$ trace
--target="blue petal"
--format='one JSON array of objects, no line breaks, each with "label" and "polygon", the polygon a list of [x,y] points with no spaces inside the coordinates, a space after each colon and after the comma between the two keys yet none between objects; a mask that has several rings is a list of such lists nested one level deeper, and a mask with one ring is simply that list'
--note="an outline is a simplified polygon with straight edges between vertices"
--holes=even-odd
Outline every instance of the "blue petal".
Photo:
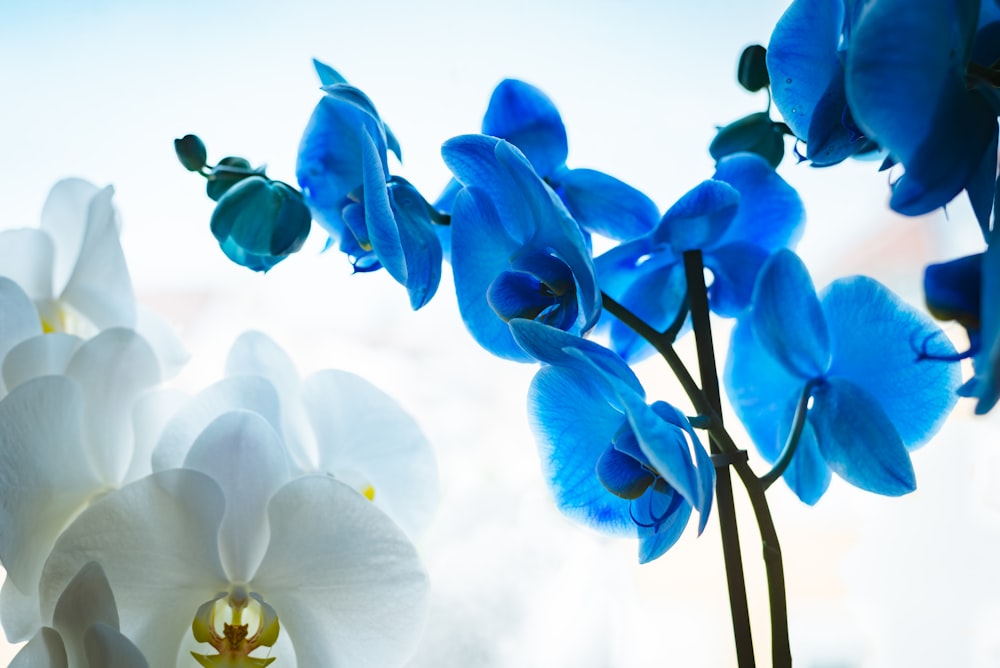
[{"label": "blue petal", "polygon": [[529,418],[536,436],[544,477],[549,484],[558,508],[572,518],[602,531],[618,535],[636,535],[636,527],[629,514],[629,502],[608,492],[596,476],[597,462],[624,422],[624,416],[612,407],[584,376],[575,371],[553,367],[544,367],[535,375],[528,393]]},{"label": "blue petal", "polygon": [[710,247],[722,238],[735,216],[740,202],[740,194],[730,185],[721,181],[706,180],[682,196],[663,216],[652,236],[655,242],[668,242],[677,255],[690,250],[698,250]]},{"label": "blue petal", "polygon": [[654,481],[654,476],[634,458],[622,453],[610,445],[597,461],[596,472],[599,480],[604,487],[617,497],[629,500],[637,499],[644,494]]},{"label": "blue petal", "polygon": [[565,163],[568,152],[566,132],[560,114],[552,102],[542,91],[522,81],[508,79],[501,82],[493,92],[482,125],[483,134],[505,139],[519,148],[529,160],[537,173],[543,176],[549,176]]},{"label": "blue petal", "polygon": [[842,67],[839,74],[833,78],[829,87],[816,106],[806,139],[807,145],[807,158],[812,161],[813,165],[819,167],[836,164],[865,148],[868,142],[863,134],[855,125],[847,101]]},{"label": "blue petal", "polygon": [[636,189],[604,173],[587,169],[564,169],[549,177],[549,181],[576,221],[588,231],[613,239],[623,241],[638,237],[651,231],[660,217],[659,210],[653,201]]},{"label": "blue petal", "polygon": [[991,233],[990,243],[983,257],[981,304],[982,323],[981,336],[982,345],[974,360],[975,376],[968,387],[963,387],[963,396],[972,396],[977,397],[976,414],[981,415],[990,411],[995,405],[1000,397],[1000,226],[995,226]]},{"label": "blue petal", "polygon": [[804,229],[805,215],[804,206],[795,189],[782,179],[765,160],[754,154],[735,154],[718,161],[713,179],[728,183],[740,193],[740,203],[736,216],[723,236],[715,242],[717,246],[738,241],[746,241],[771,251],[796,245]]},{"label": "blue petal", "polygon": [[953,320],[958,322],[971,332],[979,330],[981,325],[981,298],[983,274],[983,252],[946,262],[928,265],[925,269],[923,286],[928,310],[938,320]]},{"label": "blue petal", "polygon": [[[894,184],[890,205],[893,210],[906,215],[920,215],[945,205],[972,181],[975,194],[982,191],[983,170],[995,169],[996,159],[997,133],[996,113],[981,95],[968,95],[962,80],[956,76],[949,78],[931,122],[931,129],[927,135],[897,146],[885,145],[898,154],[906,171]],[[978,209],[976,215],[981,217],[983,204],[978,193],[974,202]]]},{"label": "blue petal", "polygon": [[791,251],[779,251],[766,262],[760,273],[754,290],[751,316],[755,335],[762,346],[791,373],[806,379],[822,376],[830,366],[831,348],[828,325],[807,269],[800,259]]},{"label": "blue petal", "polygon": [[[810,505],[815,505],[828,488],[832,477],[831,471],[820,451],[812,425],[807,420],[803,428],[792,459],[783,476],[784,480],[801,501]],[[794,414],[799,400],[799,396],[791,396],[782,415],[778,435],[782,444],[787,441],[794,419]]]},{"label": "blue petal", "polygon": [[[643,266],[643,271],[637,271],[634,280],[625,293],[618,301],[656,330],[663,331],[674,322],[685,302],[687,286],[683,265],[678,263],[646,268],[651,262]],[[611,338],[614,350],[630,363],[638,361],[652,354],[654,350],[649,344],[631,329],[616,319],[611,321]]]},{"label": "blue petal", "polygon": [[466,188],[461,191],[456,199],[451,223],[452,233],[452,262],[456,294],[461,315],[469,332],[481,346],[495,355],[516,361],[529,361],[533,360],[516,344],[506,323],[499,318],[487,300],[487,293],[491,284],[498,275],[509,268],[510,258],[520,246],[519,242],[511,238],[501,221],[488,194],[477,188]]},{"label": "blue petal", "polygon": [[387,189],[387,176],[385,164],[386,154],[380,151],[374,140],[368,132],[364,132],[362,143],[364,222],[367,234],[373,250],[381,263],[395,280],[401,284],[406,284],[406,268],[393,214],[389,201]]},{"label": "blue petal", "polygon": [[508,230],[509,235],[520,244],[526,243],[535,234],[534,217],[525,196],[520,193],[507,167],[497,159],[496,150],[502,142],[496,138],[479,135],[464,135],[447,140],[442,147],[442,157],[459,182],[466,186],[472,186],[484,192],[492,201],[501,222]]},{"label": "blue petal", "polygon": [[784,13],[773,30],[766,54],[766,59],[774,102],[796,136],[804,140],[808,137],[814,110],[832,81],[843,74],[837,51],[844,19],[844,3],[840,0],[796,0]]},{"label": "blue petal", "polygon": [[[650,491],[647,492],[648,502],[645,497],[632,503],[635,509],[633,513],[640,521],[657,519],[669,511],[668,516],[656,524],[656,529],[643,527],[639,529],[640,544],[639,549],[639,563],[644,564],[656,559],[676,543],[687,524],[692,510],[691,506],[685,502],[676,503],[676,494],[667,495]],[[676,504],[676,507],[672,509],[668,506]]]},{"label": "blue petal", "polygon": [[993,213],[1000,177],[997,173],[997,145],[998,139],[996,131],[994,130],[992,141],[984,153],[981,162],[965,185],[969,199],[985,240],[989,236],[991,211]]},{"label": "blue petal", "polygon": [[737,321],[731,335],[724,374],[724,385],[729,399],[737,416],[745,427],[761,456],[769,462],[774,463],[780,455],[789,431],[791,417],[788,413],[788,405],[797,400],[804,384],[803,380],[791,374],[768,353],[756,339],[749,319],[744,317]]},{"label": "blue petal", "polygon": [[715,249],[703,255],[704,265],[713,273],[713,279],[709,288],[709,297],[711,309],[718,314],[725,317],[736,317],[750,304],[756,279],[768,256],[767,251],[755,245],[743,242],[736,242]]},{"label": "blue petal", "polygon": [[955,351],[945,334],[926,316],[907,304],[878,282],[865,276],[837,280],[824,291],[822,303],[833,342],[833,361],[828,375],[843,378],[862,388],[877,401],[907,447],[912,449],[927,441],[941,426],[956,402],[955,393],[960,382],[960,368],[957,364],[930,359],[917,359],[922,354],[938,357],[955,356]]},{"label": "blue petal", "polygon": [[389,189],[389,197],[402,250],[406,269],[406,286],[412,308],[416,310],[429,302],[436,292],[441,278],[441,267],[443,260],[443,251],[436,227],[431,221],[425,200],[410,184],[399,180]]},{"label": "blue petal", "polygon": [[332,67],[314,58],[312,62],[322,85],[327,86],[338,84],[347,84],[346,79]]},{"label": "blue petal", "polygon": [[898,496],[913,491],[916,487],[915,476],[908,452],[895,428],[875,397],[851,382],[838,378],[832,378],[815,389],[813,396],[814,402],[808,417],[815,432],[819,448],[831,469],[848,482],[862,489],[889,496]]},{"label": "blue petal", "polygon": [[693,505],[699,510],[700,519],[698,532],[700,536],[706,525],[713,501],[716,477],[714,464],[689,421],[677,408],[663,401],[657,401],[650,405],[656,414],[667,421],[685,430],[690,440],[695,456],[695,463],[698,476],[698,501]]},{"label": "blue petal", "polygon": [[[593,342],[538,322],[524,319],[515,319],[508,323],[514,338],[523,350],[542,363],[546,364],[571,368],[585,374],[589,372],[595,367],[600,373],[621,380],[634,392],[640,396],[644,396],[644,390],[630,367],[615,353]],[[580,354],[573,354],[569,351],[576,351]],[[586,361],[581,361],[581,354]]]},{"label": "blue petal", "polygon": [[848,48],[846,66],[847,94],[855,118],[867,135],[888,149],[906,165],[917,146],[933,129],[933,113],[948,78],[957,77],[957,63],[952,63],[953,47],[951,0],[930,0],[921,3],[919,11],[915,11],[911,0],[881,0],[866,5],[856,25]]},{"label": "blue petal", "polygon": [[341,239],[344,231],[341,213],[345,205],[349,203],[349,195],[363,183],[362,156],[362,143],[365,129],[373,138],[381,135],[374,119],[351,104],[326,95],[317,105],[304,132],[299,148],[296,176],[316,220],[336,238]]}]

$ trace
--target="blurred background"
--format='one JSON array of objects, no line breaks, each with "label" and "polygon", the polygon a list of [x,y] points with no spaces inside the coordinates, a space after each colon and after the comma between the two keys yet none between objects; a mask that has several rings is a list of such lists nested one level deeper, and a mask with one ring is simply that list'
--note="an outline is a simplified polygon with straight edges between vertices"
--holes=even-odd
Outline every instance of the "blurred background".
[{"label": "blurred background", "polygon": [[[634,542],[609,539],[563,519],[548,497],[525,412],[525,393],[535,368],[496,360],[476,346],[462,326],[447,275],[434,302],[415,314],[409,310],[405,291],[382,272],[357,276],[337,252],[321,254],[324,238],[318,227],[304,250],[262,276],[233,265],[221,254],[207,227],[212,207],[201,179],[185,171],[174,159],[172,139],[193,132],[205,139],[211,163],[232,153],[268,165],[269,176],[294,183],[295,152],[305,123],[321,94],[310,58],[327,61],[370,96],[403,145],[402,174],[431,199],[449,178],[438,148],[451,135],[477,131],[492,88],[504,77],[522,78],[546,91],[561,110],[569,136],[569,166],[604,170],[648,193],[662,209],[714,171],[707,147],[717,126],[766,107],[766,97],[743,92],[734,79],[738,55],[750,42],[765,43],[786,3],[780,0],[677,2],[657,0],[509,0],[502,4],[449,0],[427,2],[263,1],[0,0],[0,227],[36,226],[46,192],[57,179],[72,175],[115,186],[123,221],[122,239],[139,299],[173,322],[193,356],[175,384],[194,392],[220,378],[228,345],[246,328],[264,330],[290,353],[304,375],[329,366],[360,373],[399,400],[419,421],[437,450],[444,497],[435,520],[420,548],[432,578],[433,596],[427,631],[411,667],[572,667],[735,666],[718,531],[714,518],[700,539],[692,529],[659,561],[639,567]],[[996,415],[972,420],[970,404],[960,403],[943,432],[913,456],[919,488],[905,499],[884,499],[835,482],[816,508],[805,507],[780,483],[768,492],[785,559],[793,655],[806,668],[1000,665],[1000,591],[993,564],[1000,545],[1000,440]],[[809,223],[800,250],[820,287],[839,276],[867,272],[918,304],[923,264],[981,250],[981,239],[964,198],[923,219],[902,219],[887,211],[888,179],[873,163],[855,162],[819,171],[788,157],[779,170],[805,200]],[[769,664],[766,590],[756,527],[740,489],[736,489],[758,661]],[[653,360],[638,369],[650,396],[691,410],[664,365]],[[727,325],[719,321],[717,349],[722,356]],[[693,343],[684,341],[683,353],[693,364]],[[731,416],[735,436],[748,442]],[[962,332],[948,328],[962,348]]]}]

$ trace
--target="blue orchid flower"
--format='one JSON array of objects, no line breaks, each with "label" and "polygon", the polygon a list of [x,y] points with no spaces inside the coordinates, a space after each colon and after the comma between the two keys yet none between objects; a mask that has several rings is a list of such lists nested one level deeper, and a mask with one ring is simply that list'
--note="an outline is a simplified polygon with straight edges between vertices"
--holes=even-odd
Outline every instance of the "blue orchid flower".
[{"label": "blue orchid flower", "polygon": [[958,390],[958,395],[977,399],[975,413],[982,415],[992,410],[1000,397],[1000,248],[991,243],[986,252],[956,259],[948,262],[930,265],[926,268],[924,279],[925,298],[930,312],[938,319],[956,321],[966,329],[970,343],[968,351],[951,358],[955,360],[972,357],[976,375]]},{"label": "blue orchid flower", "polygon": [[220,198],[211,218],[210,229],[229,260],[256,271],[266,271],[302,247],[311,229],[311,214],[298,191],[284,183],[271,180],[263,176],[255,175],[244,178],[228,188]]},{"label": "blue orchid flower", "polygon": [[[482,134],[504,139],[520,149],[538,175],[557,193],[572,216],[587,233],[596,233],[622,242],[648,232],[654,225],[659,216],[658,208],[646,195],[617,179],[601,172],[589,169],[570,169],[565,165],[568,154],[567,134],[559,112],[551,100],[538,88],[519,80],[507,79],[499,84],[492,93],[482,124]],[[459,188],[454,181],[448,185],[436,204],[439,209],[450,210]]]},{"label": "blue orchid flower", "polygon": [[766,60],[774,103],[795,135],[806,143],[806,157],[816,167],[836,164],[851,156],[872,151],[876,146],[857,125],[847,98],[844,65],[844,56],[861,3],[854,0],[795,0],[780,18],[772,33],[766,55]]},{"label": "blue orchid flower", "polygon": [[739,320],[732,334],[725,376],[727,392],[735,410],[763,457],[772,463],[780,459],[797,411],[808,409],[798,443],[783,478],[804,503],[815,504],[827,490],[833,471],[855,486],[884,495],[900,495],[912,491],[916,484],[909,453],[937,432],[955,403],[960,376],[957,366],[929,358],[949,358],[956,353],[938,326],[875,280],[859,276],[835,281],[818,296],[805,266],[792,251],[780,251],[767,261],[756,282],[751,309]]},{"label": "blue orchid flower", "polygon": [[[748,306],[757,274],[767,257],[776,250],[794,245],[801,235],[804,223],[804,208],[796,192],[758,155],[746,153],[726,157],[719,161],[713,178],[694,188],[669,209],[650,233],[620,245],[597,258],[595,262],[601,289],[658,330],[663,330],[677,317],[685,302],[686,292],[683,258],[685,250],[702,250],[705,267],[713,274],[708,296],[711,308],[720,315],[732,318]],[[617,319],[610,322],[611,346],[628,361],[636,361],[650,354],[652,347]]]},{"label": "blue orchid flower", "polygon": [[695,508],[699,513],[699,535],[704,528],[712,505],[715,476],[713,464],[687,419],[674,407],[662,401],[647,404],[642,386],[627,364],[616,354],[596,344],[535,321],[513,319],[509,327],[522,348],[545,365],[536,375],[529,391],[529,414],[539,447],[544,474],[560,510],[573,519],[606,533],[639,538],[639,563],[657,559],[678,540]]},{"label": "blue orchid flower", "polygon": [[460,311],[466,326],[478,343],[497,356],[526,362],[532,359],[516,344],[506,323],[515,318],[535,319],[560,329],[582,334],[593,327],[601,312],[601,296],[589,250],[579,227],[550,188],[541,181],[524,155],[507,141],[481,135],[463,135],[447,141],[441,150],[445,161],[463,187],[455,199],[451,222],[453,273]]},{"label": "blue orchid flower", "polygon": [[848,44],[845,64],[846,92],[858,125],[902,164],[906,172],[894,183],[890,206],[905,215],[921,215],[944,205],[965,189],[985,235],[988,231],[997,174],[997,117],[1000,107],[994,64],[1000,56],[1000,11],[995,2],[974,0],[926,0],[917,7],[907,0],[879,0],[862,4]]},{"label": "blue orchid flower", "polygon": [[411,305],[416,310],[432,299],[440,281],[443,251],[431,218],[433,213],[426,201],[410,183],[400,177],[390,175],[387,156],[390,149],[399,156],[398,143],[383,123],[370,99],[359,90],[343,82],[342,77],[329,67],[317,62],[316,66],[323,82],[332,82],[322,88],[326,94],[314,110],[300,144],[297,167],[297,178],[313,215],[349,257],[357,271],[371,271],[384,267],[395,280],[407,288]]}]

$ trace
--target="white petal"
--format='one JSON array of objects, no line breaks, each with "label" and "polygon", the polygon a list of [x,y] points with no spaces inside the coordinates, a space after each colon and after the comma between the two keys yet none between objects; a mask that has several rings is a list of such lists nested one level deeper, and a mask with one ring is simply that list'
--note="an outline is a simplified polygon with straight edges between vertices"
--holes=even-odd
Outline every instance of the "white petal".
[{"label": "white petal", "polygon": [[60,375],[64,373],[73,356],[83,343],[82,339],[72,335],[61,333],[52,333],[28,338],[12,348],[3,361],[2,371],[4,384],[9,391],[29,380],[47,375]]},{"label": "white petal", "polygon": [[190,358],[190,354],[172,326],[162,316],[138,303],[135,330],[148,341],[155,351],[161,367],[161,376],[165,378],[171,378],[177,375]]},{"label": "white petal", "polygon": [[133,410],[132,419],[134,430],[132,461],[124,479],[125,482],[131,482],[150,474],[152,470],[152,454],[155,446],[168,423],[192,398],[186,393],[177,389],[159,388],[143,395],[136,400]]},{"label": "white petal", "polygon": [[56,631],[47,627],[42,627],[38,632],[18,653],[7,668],[68,668],[66,653],[64,649],[62,640]]},{"label": "white petal", "polygon": [[32,300],[53,298],[52,276],[54,255],[54,244],[48,234],[40,230],[32,228],[24,228],[0,231],[0,275],[5,276],[16,282]]},{"label": "white petal", "polygon": [[110,493],[93,503],[59,538],[46,564],[40,588],[43,618],[49,617],[62,590],[84,563],[97,560],[102,564],[115,595],[123,633],[141,649],[154,667],[175,668],[179,647],[200,605],[228,587],[218,556],[218,529],[224,507],[222,492],[212,479],[196,471],[172,470],[155,474]]},{"label": "white petal", "polygon": [[220,486],[227,501],[219,538],[219,550],[226,573],[232,582],[248,582],[252,577],[267,547],[270,533],[267,526],[266,507],[271,497],[289,478],[287,455],[280,438],[267,421],[255,413],[240,411],[225,413],[210,424],[194,442],[183,467],[200,471],[214,478]]},{"label": "white petal", "polygon": [[40,228],[50,235],[55,245],[55,263],[54,278],[57,291],[61,292],[67,281],[77,260],[85,233],[90,202],[100,191],[95,185],[78,178],[60,180],[52,188],[43,207]]},{"label": "white petal", "polygon": [[343,666],[400,666],[412,653],[423,631],[429,583],[412,544],[391,520],[352,489],[327,476],[315,475],[293,480],[274,495],[270,504],[271,544],[251,585],[277,611],[281,624],[293,642],[298,665],[331,668]]},{"label": "white petal", "polygon": [[86,655],[90,668],[148,668],[149,664],[143,655],[133,643],[116,629],[104,624],[96,623],[85,633],[85,643]]},{"label": "white petal", "polygon": [[264,416],[280,434],[281,419],[278,398],[273,386],[261,377],[235,377],[222,380],[205,389],[174,415],[165,427],[153,452],[152,461],[153,470],[157,471],[180,467],[196,438],[219,415],[232,410],[246,410]]},{"label": "white petal", "polygon": [[300,380],[297,370],[290,357],[269,336],[257,331],[246,331],[238,337],[232,346],[227,357],[225,371],[227,376],[244,375],[252,375],[265,377],[274,385],[280,396],[291,395],[297,391]]},{"label": "white petal", "polygon": [[113,190],[109,186],[92,198],[88,208],[86,229],[75,266],[60,297],[88,318],[100,329],[117,326],[133,327],[136,319],[134,295],[123,252],[120,243],[116,212],[112,203]]},{"label": "white petal", "polygon": [[100,489],[100,481],[81,442],[84,417],[84,404],[80,387],[73,380],[60,376],[48,376],[32,380],[20,386],[0,402],[0,555],[9,577],[23,593],[30,594],[35,591],[43,562],[59,532],[91,495]]},{"label": "white petal", "polygon": [[30,594],[23,594],[13,583],[9,577],[4,580],[0,593],[0,618],[7,640],[12,643],[25,641],[32,637],[42,625],[40,607],[37,586],[32,589]]},{"label": "white petal", "polygon": [[70,663],[74,666],[83,666],[85,661],[84,644],[84,635],[91,624],[99,622],[117,629],[119,622],[115,599],[102,567],[96,562],[87,562],[68,584],[57,601],[53,616],[52,627],[58,631],[63,640]]},{"label": "white petal", "polygon": [[4,359],[10,349],[18,343],[33,336],[41,335],[42,331],[36,309],[27,295],[14,281],[0,276],[0,362]]},{"label": "white petal", "polygon": [[438,502],[439,489],[436,462],[432,448],[413,418],[393,399],[361,377],[344,371],[326,370],[312,375],[304,383],[302,397],[320,448],[319,469],[336,475],[360,474],[373,486],[375,503],[398,522],[411,537],[416,536],[425,528]]},{"label": "white petal", "polygon": [[87,441],[91,448],[91,457],[107,484],[116,487],[122,483],[131,462],[133,450],[132,411],[135,402],[140,393],[159,382],[159,366],[154,353],[147,342],[132,330],[121,328],[111,328],[102,332],[82,345],[68,365],[66,375],[78,380],[85,393],[86,409],[85,422]]}]

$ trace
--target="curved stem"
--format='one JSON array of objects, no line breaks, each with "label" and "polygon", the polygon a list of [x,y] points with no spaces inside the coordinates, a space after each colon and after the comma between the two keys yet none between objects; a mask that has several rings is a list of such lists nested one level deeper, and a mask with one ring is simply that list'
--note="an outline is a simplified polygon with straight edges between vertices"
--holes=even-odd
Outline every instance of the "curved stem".
[{"label": "curved stem", "polygon": [[780,455],[773,468],[759,479],[762,487],[766,490],[783,475],[796,451],[808,415],[809,401],[817,382],[811,379],[803,388],[798,400],[794,414],[792,428]]}]

